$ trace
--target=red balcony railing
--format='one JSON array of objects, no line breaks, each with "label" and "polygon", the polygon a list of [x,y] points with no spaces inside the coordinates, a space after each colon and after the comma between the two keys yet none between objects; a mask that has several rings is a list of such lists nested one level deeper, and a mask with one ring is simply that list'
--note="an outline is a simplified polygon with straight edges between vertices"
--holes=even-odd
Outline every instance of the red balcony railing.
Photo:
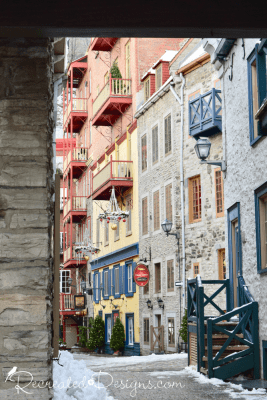
[{"label": "red balcony railing", "polygon": [[63,124],[64,126],[71,112],[82,113],[87,113],[87,99],[85,98],[73,98],[65,108],[64,111],[63,120]]},{"label": "red balcony railing", "polygon": [[105,187],[109,191],[109,186],[128,186],[128,187],[132,186],[133,178],[133,161],[128,161],[112,160],[105,165],[104,168],[99,171],[93,178],[93,199],[95,198],[94,194],[102,188]]},{"label": "red balcony railing", "polygon": [[124,79],[110,78],[104,86],[96,98],[93,103],[93,114],[94,116],[97,112],[107,100],[111,97],[131,97],[132,93],[132,84],[131,79]]},{"label": "red balcony railing", "polygon": [[63,214],[65,218],[67,214],[72,211],[82,211],[82,212],[86,211],[86,196],[74,196],[70,199],[68,199],[64,206],[63,210]]},{"label": "red balcony railing", "polygon": [[74,149],[70,150],[65,158],[63,163],[63,167],[64,171],[65,171],[70,163],[71,162],[73,161],[81,163],[85,163],[88,159],[88,149],[86,148],[80,147],[82,148],[75,147]]},{"label": "red balcony railing", "polygon": [[62,293],[60,293],[60,311],[67,311],[74,310],[74,295],[70,294]]}]

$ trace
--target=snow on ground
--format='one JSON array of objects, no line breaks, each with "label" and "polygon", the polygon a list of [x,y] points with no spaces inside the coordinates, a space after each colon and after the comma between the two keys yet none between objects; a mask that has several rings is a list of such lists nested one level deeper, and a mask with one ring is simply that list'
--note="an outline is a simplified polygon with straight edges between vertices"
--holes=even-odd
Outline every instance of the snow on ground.
[{"label": "snow on ground", "polygon": [[152,354],[148,356],[141,356],[119,357],[102,357],[92,356],[90,354],[81,354],[74,354],[74,360],[84,360],[88,368],[100,367],[104,366],[107,368],[115,366],[130,365],[138,364],[143,363],[152,363],[160,361],[172,361],[181,359],[185,359],[189,356],[185,353],[166,354],[158,355]]},{"label": "snow on ground", "polygon": [[53,367],[54,395],[53,399],[56,400],[114,400],[114,398],[107,395],[107,391],[103,384],[94,379],[95,372],[87,368],[86,363],[82,360],[74,360],[73,355],[67,351],[60,351],[59,363],[54,360]]},{"label": "snow on ground", "polygon": [[190,375],[194,377],[198,383],[202,384],[206,384],[210,383],[218,387],[225,386],[221,389],[227,392],[233,398],[239,398],[241,397],[247,400],[258,400],[262,399],[263,400],[267,399],[266,389],[254,389],[251,391],[243,389],[242,385],[233,384],[229,382],[225,382],[222,380],[215,378],[208,379],[207,376],[200,373],[196,371],[195,367],[189,366],[191,367],[186,367],[181,371],[170,371],[150,372],[149,375],[158,377],[158,379],[173,376],[186,376]]}]

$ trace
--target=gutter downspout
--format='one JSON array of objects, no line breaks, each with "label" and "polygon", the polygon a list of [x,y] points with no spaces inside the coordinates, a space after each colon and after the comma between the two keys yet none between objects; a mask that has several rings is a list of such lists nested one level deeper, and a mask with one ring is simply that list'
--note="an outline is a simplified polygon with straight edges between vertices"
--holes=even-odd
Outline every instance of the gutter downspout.
[{"label": "gutter downspout", "polygon": [[183,161],[183,141],[184,131],[183,133],[184,127],[184,109],[183,92],[185,84],[185,79],[180,72],[180,78],[182,82],[180,95],[180,99],[174,89],[175,84],[173,81],[170,83],[170,87],[171,91],[176,99],[179,103],[181,107],[181,133],[180,140],[181,138],[180,147],[180,174],[181,194],[181,198],[182,228],[182,248],[183,270],[183,315],[186,307],[185,304],[185,285],[186,287],[185,278],[185,234],[184,211],[184,184]]}]

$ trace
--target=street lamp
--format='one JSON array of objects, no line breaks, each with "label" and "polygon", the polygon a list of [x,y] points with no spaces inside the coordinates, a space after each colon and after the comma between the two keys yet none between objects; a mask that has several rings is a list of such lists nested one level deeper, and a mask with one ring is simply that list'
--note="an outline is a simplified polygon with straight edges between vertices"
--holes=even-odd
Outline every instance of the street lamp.
[{"label": "street lamp", "polygon": [[176,237],[177,239],[178,240],[180,236],[179,233],[180,232],[172,233],[170,232],[172,228],[172,222],[167,219],[165,219],[161,225],[163,230],[167,235],[168,237],[168,235],[172,235]]},{"label": "street lamp", "polygon": [[164,304],[162,299],[159,298],[157,299],[159,307],[163,309],[164,309]]},{"label": "street lamp", "polygon": [[220,166],[221,169],[224,173],[226,170],[226,163],[224,160],[218,161],[209,161],[205,160],[208,158],[210,152],[211,142],[206,138],[199,138],[197,141],[196,145],[194,146],[196,154],[201,161],[201,164],[207,164]]},{"label": "street lamp", "polygon": [[68,286],[71,287],[75,287],[76,289],[76,285],[72,285],[72,282],[73,280],[70,276],[67,280]]},{"label": "street lamp", "polygon": [[153,309],[153,304],[152,306],[151,300],[148,299],[146,303],[147,303],[148,308]]},{"label": "street lamp", "polygon": [[85,293],[89,294],[87,295],[92,295],[92,289],[90,288],[86,289],[86,283],[85,281],[81,281],[81,284],[80,284],[82,292]]}]

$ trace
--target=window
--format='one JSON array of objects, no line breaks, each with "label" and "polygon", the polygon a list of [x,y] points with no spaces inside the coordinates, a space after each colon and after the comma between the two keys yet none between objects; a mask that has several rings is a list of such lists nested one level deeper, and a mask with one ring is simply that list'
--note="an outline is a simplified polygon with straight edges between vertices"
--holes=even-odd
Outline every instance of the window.
[{"label": "window", "polygon": [[68,279],[71,275],[70,270],[60,270],[60,291],[61,293],[65,293],[70,294],[71,292],[71,287],[68,285],[67,281]]},{"label": "window", "polygon": [[89,130],[90,128],[89,135],[89,146],[91,146],[92,142],[92,123],[90,119],[90,126]]},{"label": "window", "polygon": [[152,130],[152,163],[153,165],[157,163],[158,161],[158,126],[155,126]]},{"label": "window", "polygon": [[104,273],[104,296],[108,296],[108,270],[105,270]]},{"label": "window", "polygon": [[153,193],[153,211],[154,227],[154,231],[156,231],[160,229],[160,219],[159,202],[159,190],[157,190],[157,191]]},{"label": "window", "polygon": [[219,280],[223,280],[226,279],[226,270],[225,253],[225,249],[219,249],[218,252],[218,260],[219,276]]},{"label": "window", "polygon": [[255,191],[256,212],[255,217],[256,215],[256,235],[257,257],[257,264],[258,272],[260,273],[267,270],[267,182]]},{"label": "window", "polygon": [[214,82],[214,88],[218,90],[221,90],[221,80],[220,79],[216,79]]},{"label": "window", "polygon": [[167,263],[167,291],[169,292],[174,291],[174,260],[168,260]]},{"label": "window", "polygon": [[[60,232],[60,251],[62,254],[64,245],[63,241],[63,238],[64,232]],[[65,231],[65,248],[67,245],[67,234]]]},{"label": "window", "polygon": [[126,45],[125,48],[125,53],[126,69],[126,79],[130,79],[131,78],[130,61],[130,40],[129,40]]},{"label": "window", "polygon": [[144,85],[144,100],[145,102],[149,99],[150,95],[150,79],[149,77],[145,80]]},{"label": "window", "polygon": [[127,327],[128,345],[134,345],[134,321],[133,316],[127,316]]},{"label": "window", "polygon": [[110,245],[109,244],[109,222],[108,224],[106,219],[104,223],[105,225],[104,240],[104,246]]},{"label": "window", "polygon": [[162,85],[162,65],[160,65],[156,70],[156,78],[155,76],[156,82],[156,92]]},{"label": "window", "polygon": [[117,227],[116,231],[115,229],[114,232],[114,241],[115,241],[119,240],[120,236],[120,223],[119,221],[117,221],[113,223],[116,223]]},{"label": "window", "polygon": [[165,195],[166,217],[169,221],[172,221],[172,184],[170,184],[165,187]]},{"label": "window", "polygon": [[132,264],[128,264],[127,268],[128,276],[128,292],[132,292],[133,290],[133,277]]},{"label": "window", "polygon": [[99,277],[98,272],[95,276],[95,298],[97,302],[99,299]]},{"label": "window", "polygon": [[149,318],[144,318],[144,325],[143,323],[144,329],[144,334],[143,341],[144,339],[144,344],[149,344]]},{"label": "window", "polygon": [[144,285],[143,292],[144,296],[145,295],[149,294],[149,283],[147,283],[145,287]]},{"label": "window", "polygon": [[193,266],[193,278],[195,278],[199,273],[199,263],[194,263]]},{"label": "window", "polygon": [[189,192],[189,223],[197,222],[201,220],[201,191],[200,176],[196,176],[196,177],[191,178],[188,180]]},{"label": "window", "polygon": [[216,212],[216,217],[222,217],[224,214],[224,207],[223,188],[223,183],[222,172],[220,169],[216,169],[215,172],[215,192]]},{"label": "window", "polygon": [[175,333],[174,322],[174,318],[168,318],[168,346],[173,347],[175,346]]},{"label": "window", "polygon": [[145,134],[141,139],[141,149],[142,157],[141,155],[142,161],[142,172],[146,170],[147,168],[147,137]]},{"label": "window", "polygon": [[106,316],[106,342],[110,342],[111,336],[111,329],[112,331],[111,322],[111,316]]},{"label": "window", "polygon": [[154,268],[155,266],[155,293],[160,293],[161,291],[161,264],[159,263],[155,263]]},{"label": "window", "polygon": [[89,96],[91,93],[91,69],[89,72]]},{"label": "window", "polygon": [[143,235],[148,234],[148,210],[147,197],[146,197],[142,199],[142,233]]},{"label": "window", "polygon": [[119,267],[115,268],[115,295],[118,294],[119,294]]},{"label": "window", "polygon": [[266,96],[266,56],[264,52],[258,54],[258,43],[255,48],[248,58],[248,86],[249,108],[249,115],[250,137],[250,144],[252,145],[261,137],[262,133],[261,121],[258,120],[254,117]]},{"label": "window", "polygon": [[170,154],[171,152],[172,143],[171,142],[171,114],[170,114],[165,118],[164,122],[165,138],[165,156]]},{"label": "window", "polygon": [[131,215],[132,203],[132,195],[130,194],[126,196],[126,210],[129,211],[129,215],[126,219],[126,235],[128,235],[132,233],[132,223]]},{"label": "window", "polygon": [[189,95],[188,96],[188,101],[191,101],[199,97],[200,95],[200,90],[198,90],[194,92]]},{"label": "window", "polygon": [[85,84],[84,89],[85,87],[84,92],[84,97],[87,98],[87,89],[88,83],[89,82],[85,81]]}]

